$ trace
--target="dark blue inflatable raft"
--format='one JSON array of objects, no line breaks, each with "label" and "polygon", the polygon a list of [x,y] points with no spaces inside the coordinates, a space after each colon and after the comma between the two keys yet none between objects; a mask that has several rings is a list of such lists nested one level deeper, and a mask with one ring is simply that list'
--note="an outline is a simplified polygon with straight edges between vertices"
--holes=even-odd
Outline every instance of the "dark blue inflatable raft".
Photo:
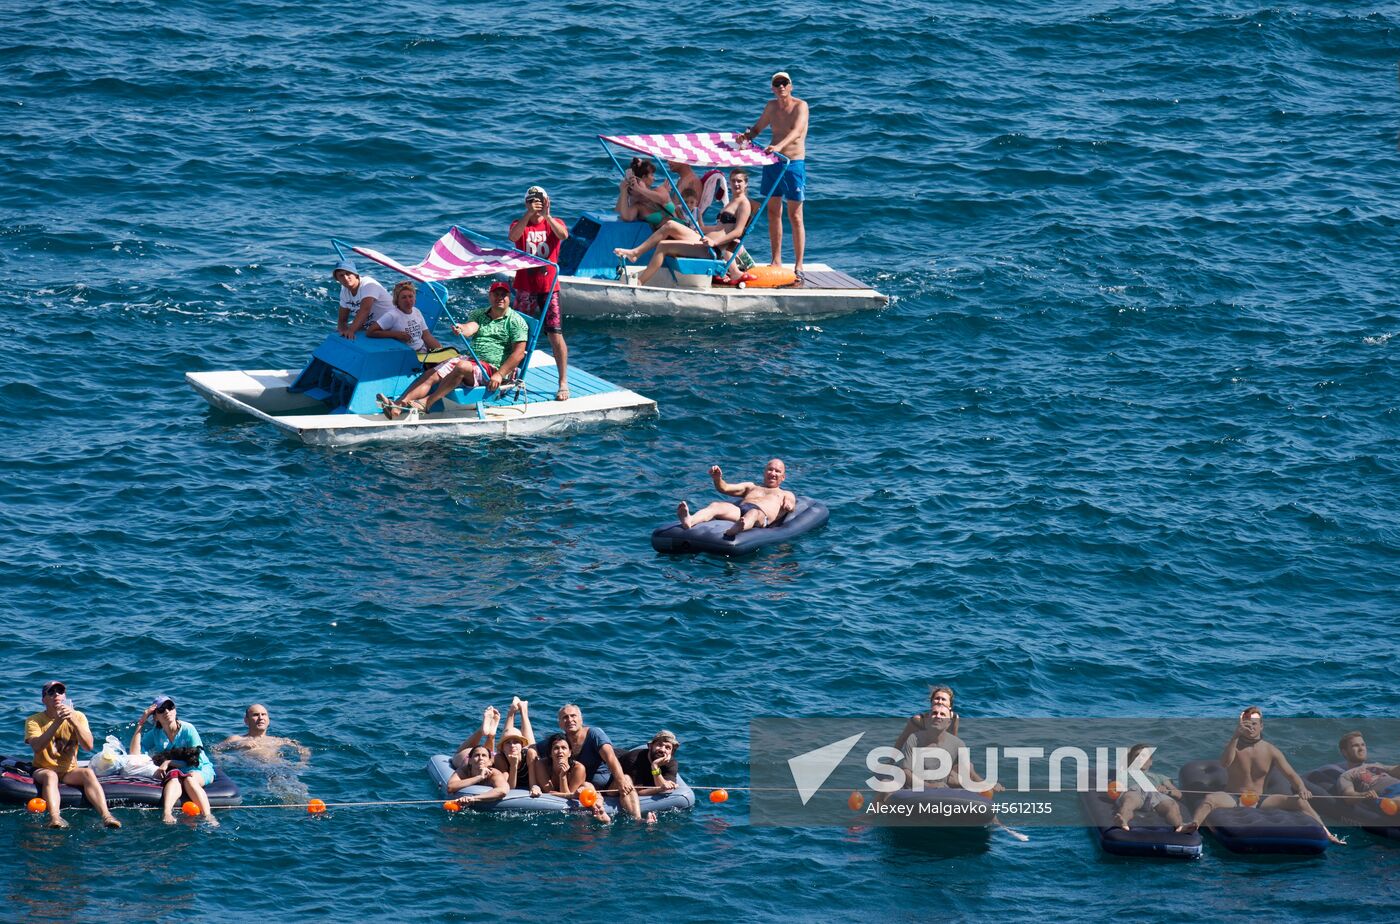
[{"label": "dark blue inflatable raft", "polygon": [[1128,821],[1130,829],[1125,831],[1114,823],[1115,803],[1105,792],[1088,791],[1080,793],[1081,808],[1102,850],[1106,853],[1119,856],[1182,859],[1198,859],[1202,852],[1202,840],[1199,833],[1179,833],[1148,805],[1141,806]]},{"label": "dark blue inflatable raft", "polygon": [[829,510],[823,503],[799,495],[794,510],[775,524],[743,531],[733,540],[724,538],[723,534],[734,525],[731,521],[712,520],[687,529],[675,521],[652,532],[651,542],[654,549],[660,553],[679,554],[704,552],[724,556],[734,556],[748,554],[767,546],[791,540],[824,526],[829,518]]},{"label": "dark blue inflatable raft", "polygon": [[[133,778],[114,775],[99,777],[108,805],[160,805],[162,797],[163,784],[146,778]],[[40,794],[32,778],[32,770],[29,762],[0,756],[0,801],[23,804]],[[215,781],[204,790],[212,807],[239,805],[243,801],[238,787],[231,779],[216,769]],[[82,790],[60,783],[59,788],[61,807],[86,805]]]},{"label": "dark blue inflatable raft", "polygon": [[[1355,799],[1328,798],[1317,800],[1313,803],[1326,821],[1334,824],[1360,827],[1368,833],[1384,838],[1400,840],[1400,815],[1386,815],[1381,809],[1378,801],[1370,799]],[[1304,776],[1304,780],[1316,795],[1337,796],[1337,780],[1347,767],[1339,762],[1317,768]]]},{"label": "dark blue inflatable raft", "polygon": [[[1300,811],[1239,806],[1234,808],[1214,809],[1202,824],[1221,845],[1233,852],[1247,854],[1319,855],[1325,852],[1330,844],[1325,831],[1312,817]],[[1204,797],[1189,791],[1208,792],[1229,791],[1228,772],[1218,761],[1193,761],[1182,766],[1179,778],[1180,789],[1187,793],[1184,809],[1192,812]],[[1266,782],[1265,795],[1290,794],[1292,789],[1276,767]]]}]

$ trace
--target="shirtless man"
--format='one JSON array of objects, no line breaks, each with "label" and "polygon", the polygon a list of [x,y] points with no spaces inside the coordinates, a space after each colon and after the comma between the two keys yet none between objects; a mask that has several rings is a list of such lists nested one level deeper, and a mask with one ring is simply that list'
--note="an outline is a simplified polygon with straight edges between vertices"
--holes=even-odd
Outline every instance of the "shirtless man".
[{"label": "shirtless man", "polygon": [[685,500],[679,503],[676,514],[683,528],[688,529],[698,524],[716,519],[734,522],[734,526],[724,533],[724,537],[733,540],[740,532],[757,527],[767,527],[795,508],[796,496],[780,487],[785,477],[785,466],[781,459],[769,460],[765,468],[762,486],[747,481],[731,485],[723,480],[721,468],[716,464],[708,470],[718,492],[741,498],[738,502],[725,501],[712,503],[692,515]]},{"label": "shirtless man", "polygon": [[285,761],[281,752],[285,749],[296,751],[300,768],[308,764],[311,754],[309,749],[292,739],[266,734],[270,724],[270,714],[264,705],[256,703],[247,707],[244,718],[247,734],[230,736],[215,746],[216,751],[234,750],[246,753],[250,757],[266,763],[277,763]]},{"label": "shirtless man", "polygon": [[[1303,812],[1316,820],[1333,844],[1346,844],[1329,830],[1308,801],[1312,794],[1278,748],[1262,739],[1262,711],[1252,705],[1242,712],[1235,733],[1225,746],[1220,759],[1228,773],[1228,784],[1231,790],[1239,793],[1250,792],[1261,795],[1257,804],[1259,808],[1280,808]],[[1237,805],[1235,797],[1225,792],[1215,792],[1207,795],[1197,807],[1190,822],[1177,828],[1182,833],[1195,832],[1215,808],[1231,808]],[[1276,765],[1294,788],[1295,795],[1262,795],[1269,773]]]},{"label": "shirtless man", "polygon": [[[798,274],[802,274],[805,245],[805,228],[803,218],[803,203],[805,199],[805,142],[808,130],[809,108],[807,102],[792,95],[792,80],[786,72],[780,71],[772,76],[771,83],[774,99],[770,100],[756,123],[738,136],[741,143],[753,140],[767,127],[772,126],[771,143],[763,149],[769,153],[779,153],[790,159],[785,174],[781,163],[764,166],[761,179],[760,197],[767,197],[777,187],[776,194],[767,204],[772,265],[780,267],[783,235],[779,199],[785,200],[793,237],[794,269]],[[778,178],[781,173],[782,181],[779,186]]]},{"label": "shirtless man", "polygon": [[1339,749],[1348,767],[1339,777],[1336,786],[1337,795],[1362,799],[1400,798],[1400,765],[1389,767],[1368,761],[1368,750],[1366,742],[1360,732],[1350,732],[1339,741]]}]

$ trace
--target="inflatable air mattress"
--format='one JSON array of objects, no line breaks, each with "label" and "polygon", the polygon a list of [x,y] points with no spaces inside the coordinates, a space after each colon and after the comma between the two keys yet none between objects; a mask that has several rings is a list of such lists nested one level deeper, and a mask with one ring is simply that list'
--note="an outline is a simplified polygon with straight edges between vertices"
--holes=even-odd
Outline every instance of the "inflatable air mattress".
[{"label": "inflatable air mattress", "polygon": [[723,537],[724,532],[734,525],[731,521],[712,520],[687,529],[674,521],[653,531],[651,541],[654,549],[659,552],[673,554],[706,552],[726,556],[743,555],[777,543],[788,541],[825,525],[829,518],[828,508],[820,502],[799,495],[795,509],[774,525],[746,530],[732,540]]},{"label": "inflatable air mattress", "polygon": [[1202,852],[1202,840],[1199,833],[1180,834],[1152,808],[1142,805],[1129,821],[1130,830],[1125,831],[1114,822],[1115,802],[1106,793],[1090,791],[1080,793],[1081,808],[1102,850],[1107,853],[1120,856],[1187,859],[1198,859]]},{"label": "inflatable air mattress", "polygon": [[[1250,854],[1290,854],[1313,855],[1324,853],[1329,845],[1325,831],[1314,819],[1300,811],[1239,806],[1211,811],[1203,825],[1221,844],[1232,852]],[[1227,770],[1217,761],[1192,761],[1180,768],[1179,785],[1184,792],[1192,790],[1208,792],[1229,790]],[[1286,794],[1291,792],[1286,780],[1276,771],[1270,775],[1265,788],[1266,794]],[[1204,796],[1188,793],[1185,809],[1194,810]]]},{"label": "inflatable air mattress", "polygon": [[[1385,838],[1400,840],[1400,815],[1386,815],[1381,809],[1378,800],[1366,799],[1362,800],[1325,798],[1316,800],[1312,803],[1328,823],[1360,827],[1369,833]],[[1304,776],[1304,781],[1315,794],[1332,796],[1337,794],[1336,784],[1339,776],[1346,768],[1340,762],[1317,768]]]},{"label": "inflatable air mattress", "polygon": [[904,789],[894,792],[884,801],[887,806],[908,807],[902,810],[897,808],[892,812],[883,812],[878,816],[883,819],[895,819],[911,826],[929,826],[982,828],[992,824],[995,817],[990,801],[979,794],[960,789],[942,787],[919,790]]},{"label": "inflatable air mattress", "polygon": [[[548,794],[532,797],[528,790],[512,790],[502,799],[486,803],[473,803],[468,809],[484,812],[520,812],[589,813],[578,801]],[[671,811],[692,808],[695,802],[694,791],[678,776],[676,789],[663,796],[640,796],[640,808],[643,813]],[[426,770],[440,796],[449,798],[446,787],[452,773],[448,755],[434,755],[429,761]],[[451,797],[475,795],[488,792],[490,788],[485,786],[472,786],[458,791]],[[616,814],[620,809],[615,795],[603,794],[603,800],[610,814]]]},{"label": "inflatable air mattress", "polygon": [[[149,779],[128,778],[116,775],[99,777],[106,799],[110,805],[160,805],[163,784]],[[22,804],[40,794],[32,779],[30,765],[17,759],[0,757],[0,801]],[[240,804],[242,800],[237,784],[216,769],[215,782],[205,789],[211,806],[227,806]],[[59,789],[61,807],[72,807],[84,804],[84,798],[80,789],[60,784]]]}]

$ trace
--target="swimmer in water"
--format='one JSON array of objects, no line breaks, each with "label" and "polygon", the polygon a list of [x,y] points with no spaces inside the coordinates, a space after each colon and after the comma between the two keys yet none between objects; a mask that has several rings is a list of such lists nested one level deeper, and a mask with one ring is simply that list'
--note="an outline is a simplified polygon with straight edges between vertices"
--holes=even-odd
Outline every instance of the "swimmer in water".
[{"label": "swimmer in water", "polygon": [[230,736],[215,746],[216,751],[236,751],[244,753],[249,757],[267,763],[289,763],[283,754],[284,750],[296,751],[299,769],[308,765],[311,754],[309,749],[292,739],[266,734],[270,724],[270,714],[264,705],[256,703],[247,707],[244,719],[248,734]]}]

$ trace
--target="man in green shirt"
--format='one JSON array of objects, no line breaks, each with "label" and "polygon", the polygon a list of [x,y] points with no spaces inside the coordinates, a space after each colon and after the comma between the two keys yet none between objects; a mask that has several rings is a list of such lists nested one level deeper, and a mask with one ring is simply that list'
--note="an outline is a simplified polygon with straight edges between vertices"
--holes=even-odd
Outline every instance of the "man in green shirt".
[{"label": "man in green shirt", "polygon": [[459,387],[472,388],[484,385],[489,393],[498,390],[512,375],[524,357],[529,331],[526,321],[510,307],[510,286],[497,280],[489,289],[490,308],[469,311],[466,323],[454,325],[454,331],[469,339],[480,365],[468,355],[455,357],[438,364],[418,378],[400,398],[392,402],[378,395],[386,417],[396,420],[406,409],[424,412]]}]

